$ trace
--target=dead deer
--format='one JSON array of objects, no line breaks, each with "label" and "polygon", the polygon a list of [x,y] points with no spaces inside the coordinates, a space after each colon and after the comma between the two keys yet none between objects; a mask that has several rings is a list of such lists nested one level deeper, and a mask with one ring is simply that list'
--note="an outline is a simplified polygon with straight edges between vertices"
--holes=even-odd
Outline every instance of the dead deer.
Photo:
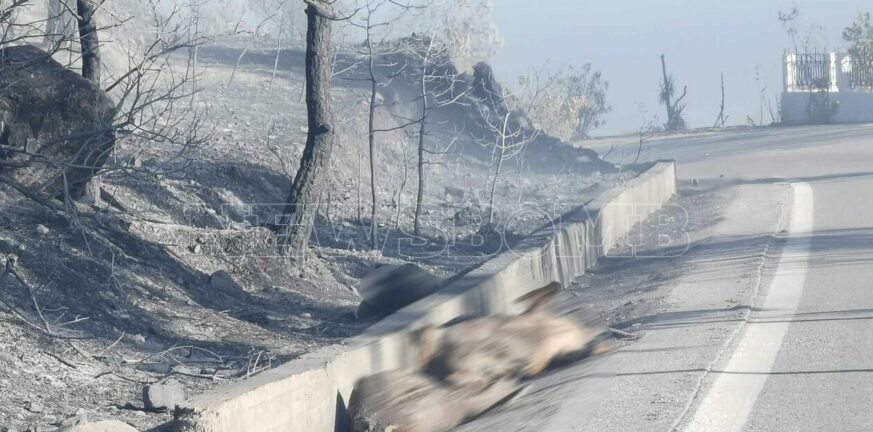
[{"label": "dead deer", "polygon": [[514,395],[520,389],[513,381],[497,381],[485,389],[455,388],[443,384],[431,377],[418,372],[394,370],[377,374],[360,379],[356,384],[349,401],[348,411],[351,423],[351,432],[443,432],[454,428],[480,415]]},{"label": "dead deer", "polygon": [[560,316],[547,310],[547,304],[561,291],[560,283],[553,283],[519,298],[517,302],[529,305],[521,315],[498,315],[475,318],[446,326],[425,328],[419,332],[421,346],[420,368],[456,387],[484,388],[497,381],[509,379],[515,380],[532,377],[541,373],[553,364],[607,351],[612,348],[611,338],[601,339],[602,331],[579,322],[567,316]]}]

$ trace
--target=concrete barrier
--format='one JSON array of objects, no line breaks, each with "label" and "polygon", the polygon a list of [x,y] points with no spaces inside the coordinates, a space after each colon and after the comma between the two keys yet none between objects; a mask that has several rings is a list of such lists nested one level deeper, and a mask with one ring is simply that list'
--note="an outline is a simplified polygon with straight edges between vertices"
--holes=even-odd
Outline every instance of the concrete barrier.
[{"label": "concrete barrier", "polygon": [[[868,123],[873,122],[873,93],[860,93],[845,91],[828,93],[826,100],[835,111],[827,120],[827,123],[836,124],[845,124]],[[810,118],[810,109],[811,99],[815,94],[808,92],[783,92],[781,100],[782,123],[786,125],[806,125],[815,123],[815,119]],[[818,119],[819,123],[825,119]]]},{"label": "concrete barrier", "polygon": [[485,313],[514,312],[514,300],[529,291],[555,281],[567,284],[590,268],[639,222],[676,194],[676,168],[672,161],[656,163],[644,173],[604,194],[584,208],[580,208],[545,227],[515,246],[450,284],[437,293],[407,307],[377,323],[364,334],[352,339],[348,346],[325,348],[258,375],[197,396],[177,407],[174,415],[173,430],[188,432],[323,432],[346,430],[345,406],[355,381],[361,377],[391,369],[413,366],[417,352],[414,336],[416,330],[431,324],[442,324],[460,316]]}]

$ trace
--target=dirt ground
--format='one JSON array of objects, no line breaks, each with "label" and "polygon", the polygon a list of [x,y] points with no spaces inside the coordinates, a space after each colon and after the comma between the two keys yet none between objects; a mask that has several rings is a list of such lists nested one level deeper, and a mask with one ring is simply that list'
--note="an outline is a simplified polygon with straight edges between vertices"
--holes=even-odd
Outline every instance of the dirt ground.
[{"label": "dirt ground", "polygon": [[[79,205],[70,219],[61,202],[32,195],[0,182],[0,264],[12,259],[16,265],[0,281],[0,430],[51,430],[74,417],[121,419],[142,430],[161,430],[172,414],[143,410],[142,385],[176,379],[191,395],[255,374],[324,345],[339,344],[365,328],[353,318],[359,299],[354,287],[378,263],[414,262],[443,277],[477,266],[514,239],[635,174],[632,170],[602,172],[577,149],[550,146],[548,159],[537,155],[511,162],[498,183],[496,200],[502,235],[480,236],[488,167],[487,154],[468,138],[428,169],[422,238],[410,237],[416,181],[411,163],[414,155],[408,132],[380,133],[376,162],[380,239],[375,249],[368,238],[369,180],[366,146],[366,93],[353,81],[336,80],[333,96],[340,127],[327,193],[322,197],[314,239],[315,256],[291,264],[276,255],[273,232],[305,142],[305,108],[301,93],[303,81],[299,52],[283,52],[277,77],[271,85],[273,54],[253,50],[230,81],[239,48],[220,47],[202,52],[199,106],[209,110],[212,139],[182,162],[157,145],[142,149],[129,142],[117,149],[114,165],[141,150],[136,169],[102,178],[102,206]],[[443,113],[431,140],[449,140],[459,123],[472,121],[457,113]],[[376,113],[380,125],[398,124],[388,109]]]}]

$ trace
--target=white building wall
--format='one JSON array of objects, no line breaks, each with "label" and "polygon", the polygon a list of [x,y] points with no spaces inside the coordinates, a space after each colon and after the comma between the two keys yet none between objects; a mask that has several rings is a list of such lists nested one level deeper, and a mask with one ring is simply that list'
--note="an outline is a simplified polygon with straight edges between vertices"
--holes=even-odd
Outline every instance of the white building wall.
[{"label": "white building wall", "polygon": [[[856,123],[873,123],[873,93],[836,92],[828,94],[830,102],[837,104],[836,112],[830,122],[835,124]],[[810,123],[808,107],[810,103],[811,94],[807,92],[784,92],[782,96],[782,120],[785,125],[801,125]]]}]

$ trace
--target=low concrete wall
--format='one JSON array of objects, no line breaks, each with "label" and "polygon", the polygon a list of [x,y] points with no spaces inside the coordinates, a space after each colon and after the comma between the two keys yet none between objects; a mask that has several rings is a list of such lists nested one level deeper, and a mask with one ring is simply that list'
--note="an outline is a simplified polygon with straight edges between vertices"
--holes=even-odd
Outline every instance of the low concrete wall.
[{"label": "low concrete wall", "polygon": [[391,369],[413,366],[417,350],[412,336],[415,330],[430,324],[441,324],[463,315],[514,311],[513,299],[553,281],[560,281],[566,285],[589,268],[637,223],[643,220],[676,194],[676,170],[674,162],[659,162],[640,176],[608,192],[588,205],[543,228],[509,251],[501,254],[449,285],[439,292],[403,309],[374,325],[364,334],[352,339],[348,347],[330,347],[307,355],[254,377],[199,395],[176,408],[174,430],[189,432],[319,432],[346,430],[345,406],[355,381],[361,377]]},{"label": "low concrete wall", "polygon": [[[837,92],[829,93],[829,102],[837,104],[836,111],[829,123],[839,124],[866,123],[873,123],[873,93]],[[808,109],[810,102],[810,93],[800,92],[785,92],[782,96],[782,122],[787,125],[798,125],[811,124]]]}]

